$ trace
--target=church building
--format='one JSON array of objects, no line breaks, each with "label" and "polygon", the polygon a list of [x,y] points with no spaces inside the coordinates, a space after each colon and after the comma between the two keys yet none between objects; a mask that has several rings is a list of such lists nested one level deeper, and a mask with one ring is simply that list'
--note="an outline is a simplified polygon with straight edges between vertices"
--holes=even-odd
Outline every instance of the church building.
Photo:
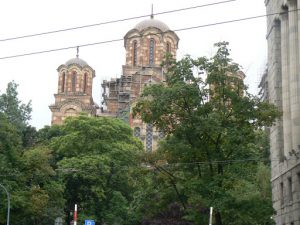
[{"label": "church building", "polygon": [[124,38],[124,45],[126,52],[126,63],[122,67],[122,75],[118,78],[108,81],[104,80],[102,84],[103,92],[103,106],[98,114],[98,107],[94,102],[92,96],[92,86],[95,75],[95,71],[83,60],[78,57],[71,59],[64,64],[58,67],[58,88],[55,97],[55,103],[49,106],[52,113],[52,124],[62,124],[65,118],[69,116],[75,116],[83,112],[93,116],[105,116],[116,117],[128,122],[133,129],[134,135],[139,138],[144,144],[146,151],[156,150],[158,141],[164,136],[163,132],[158,130],[150,124],[145,124],[140,119],[132,118],[131,111],[143,90],[145,86],[165,81],[164,69],[161,65],[167,53],[175,58],[179,40],[177,34],[170,29],[166,24],[156,19],[151,14],[151,18],[142,21],[133,28],[128,31]]}]

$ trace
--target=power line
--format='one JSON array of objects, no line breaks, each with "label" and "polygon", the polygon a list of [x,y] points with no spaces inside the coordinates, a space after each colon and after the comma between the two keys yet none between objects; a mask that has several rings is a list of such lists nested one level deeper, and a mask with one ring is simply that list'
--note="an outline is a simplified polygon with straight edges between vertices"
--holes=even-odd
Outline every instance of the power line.
[{"label": "power line", "polygon": [[183,8],[166,11],[161,12],[157,13],[144,15],[131,17],[127,18],[119,19],[108,21],[92,24],[62,29],[38,33],[25,35],[15,37],[11,37],[2,39],[0,39],[0,42],[15,40],[33,37],[46,35],[63,32],[69,31],[86,28],[98,26],[115,23],[127,21],[137,19],[148,17],[152,15],[161,15],[166,14],[183,11],[199,8],[200,8],[217,5],[232,2],[237,0],[227,0],[225,1],[224,1],[212,3],[201,5],[194,6]]},{"label": "power line", "polygon": [[[73,46],[66,47],[40,51],[27,53],[14,55],[8,56],[0,57],[0,60],[12,58],[22,57],[27,56],[39,54],[47,53],[65,50],[72,49],[79,47],[85,47],[110,43],[115,42],[123,41],[123,38],[118,38],[120,39],[115,39],[98,42],[84,44]],[[190,27],[181,28],[173,30],[171,31],[177,31],[177,32],[189,30],[196,29],[213,26],[226,24],[238,22],[255,19],[266,17],[270,16],[284,14],[281,12],[276,12],[278,13],[273,13],[248,17],[231,20],[224,21],[207,24]],[[166,32],[151,33],[153,34],[151,35],[162,34],[168,32],[167,30]],[[295,11],[299,11],[300,9],[295,9],[297,10],[291,10],[284,13],[286,13]]]},{"label": "power line", "polygon": [[[192,165],[207,165],[211,164],[215,165],[220,164],[237,164],[237,163],[241,164],[246,163],[263,162],[280,161],[280,159],[275,159],[277,158],[272,159],[254,158],[250,159],[245,159],[229,160],[225,160],[205,161],[189,162],[167,163],[156,166],[165,167],[185,166]],[[151,165],[138,165],[132,166],[134,165],[128,166],[114,165],[114,168],[125,169],[135,168],[148,169],[154,169],[155,166]],[[83,172],[83,170],[75,168],[60,168],[55,170],[65,172]],[[89,171],[90,170],[94,170],[94,168],[88,168],[88,166],[85,170]],[[110,165],[105,165],[108,166]],[[102,168],[97,168],[100,169]]]},{"label": "power line", "polygon": [[123,41],[123,38],[119,38],[121,39],[116,39],[104,41],[93,43],[82,44],[80,45],[66,47],[53,49],[45,50],[34,52],[21,54],[9,56],[4,57],[0,57],[0,60],[5,59],[21,57],[27,56],[40,54],[54,52],[66,50],[73,49],[80,47],[86,47],[96,45],[105,44],[114,42]]},{"label": "power line", "polygon": [[[281,159],[277,158],[273,158],[269,159],[265,158],[252,158],[248,159],[242,159],[224,160],[204,161],[188,162],[168,163],[162,164],[156,166],[163,167],[179,167],[193,165],[206,165],[213,164],[211,165],[224,164],[222,165],[229,164],[240,164],[251,163],[264,162],[281,161]],[[128,166],[114,165],[114,168],[123,170],[127,170],[133,168],[147,169],[147,170],[151,169],[151,170],[156,168],[152,165],[132,165]],[[74,173],[80,172],[91,171],[95,171],[95,168],[90,168],[88,167],[83,170],[76,168],[62,168],[54,169],[58,172],[67,173],[75,172]],[[4,175],[0,175],[0,177],[15,176],[20,176],[19,172],[15,170],[15,172],[8,173]],[[105,166],[110,166],[108,165],[102,165]],[[298,159],[294,159],[292,160],[296,160]],[[100,169],[102,168],[98,168],[96,169]]]}]

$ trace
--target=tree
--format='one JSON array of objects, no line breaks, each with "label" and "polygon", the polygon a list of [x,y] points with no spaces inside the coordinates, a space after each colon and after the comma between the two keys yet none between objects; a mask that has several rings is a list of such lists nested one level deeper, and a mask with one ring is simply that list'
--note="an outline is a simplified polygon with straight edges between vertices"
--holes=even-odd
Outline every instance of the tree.
[{"label": "tree", "polygon": [[31,114],[30,116],[32,110],[31,106],[31,102],[26,103],[28,104],[21,103],[21,102],[18,98],[18,94],[17,89],[18,85],[13,81],[8,83],[6,91],[7,92],[0,95],[0,112],[4,113],[10,122],[16,126],[18,128],[22,128],[26,126],[31,117]]},{"label": "tree", "polygon": [[18,98],[18,93],[17,89],[18,85],[13,81],[7,84],[6,93],[0,94],[0,112],[3,113],[11,124],[14,125],[21,134],[22,138],[22,143],[23,147],[30,147],[34,145],[37,133],[36,129],[27,124],[31,118],[31,114],[32,110],[31,105],[31,100],[26,104],[22,103]]},{"label": "tree", "polygon": [[[51,164],[52,158],[52,154],[46,147],[40,146],[24,150],[21,144],[22,143],[20,134],[15,127],[1,112],[0,114],[0,176],[1,182],[9,191],[11,199],[11,219],[10,224],[15,225],[20,224],[25,225],[46,224],[53,223],[53,217],[63,215],[64,200],[62,195],[64,189],[62,183],[57,178]],[[6,224],[6,201],[0,201],[0,224]],[[0,190],[0,199],[6,199],[5,194]]]},{"label": "tree", "polygon": [[[20,160],[20,155],[21,139],[16,129],[8,120],[4,114],[0,112],[0,183],[5,186],[8,191],[12,194],[11,190],[13,190],[13,188],[18,186],[18,182],[14,178],[20,176],[20,171],[18,168],[18,163]],[[1,199],[6,199],[6,195],[1,188],[0,193],[0,224],[4,224],[6,218],[7,202]],[[13,202],[11,201],[11,202],[13,206]]]},{"label": "tree", "polygon": [[[20,137],[17,132],[16,128],[9,122],[4,114],[0,112],[0,158],[2,162],[0,165],[1,170],[1,174],[5,174],[4,170],[10,168],[15,165],[17,165],[15,163],[17,160],[18,156],[18,152],[20,149],[21,141]],[[9,164],[10,166],[7,165]]]},{"label": "tree", "polygon": [[21,185],[15,192],[15,200],[20,199],[19,204],[15,201],[14,212],[15,224],[25,224],[40,225],[53,224],[55,217],[64,217],[64,205],[65,201],[63,197],[64,187],[63,182],[57,177],[52,164],[53,156],[51,151],[46,146],[38,146],[26,150],[22,155],[20,165],[22,172],[22,178],[20,184]]},{"label": "tree", "polygon": [[[0,95],[0,178],[1,182],[9,191],[11,198],[11,219],[10,224],[14,225],[16,224],[29,225],[40,224],[40,225],[52,223],[55,216],[61,216],[63,213],[64,200],[62,195],[64,188],[62,184],[58,179],[53,169],[53,161],[51,151],[41,142],[39,146],[36,146],[37,133],[35,128],[27,124],[30,118],[31,108],[30,103],[24,104],[18,99],[17,86],[14,82],[10,82],[8,86],[5,94]],[[6,224],[6,201],[0,201],[0,224]],[[0,199],[7,199],[2,191],[0,193]]]},{"label": "tree", "polygon": [[135,191],[137,188],[137,176],[140,165],[140,158],[142,151],[142,143],[132,136],[132,131],[128,125],[119,120],[110,118],[97,118],[84,116],[80,116],[75,118],[68,118],[61,127],[61,135],[53,138],[51,142],[51,147],[54,151],[56,155],[58,163],[58,169],[65,184],[66,214],[70,215],[75,203],[78,204],[79,220],[82,223],[84,219],[88,218],[95,219],[98,224],[125,224],[130,223],[129,213],[130,209],[130,204],[133,200]]},{"label": "tree", "polygon": [[[147,123],[151,123],[159,129],[164,131],[168,136],[159,149],[148,161],[163,177],[161,189],[157,197],[166,207],[166,203],[179,202],[186,213],[186,217],[194,221],[199,221],[199,212],[207,213],[210,206],[215,206],[215,221],[217,225],[226,224],[256,224],[255,221],[270,222],[269,219],[273,212],[269,196],[260,199],[259,184],[256,177],[260,170],[257,161],[264,160],[260,146],[256,145],[261,132],[261,127],[271,125],[280,114],[274,105],[262,102],[256,97],[248,93],[246,87],[238,76],[239,66],[229,58],[228,42],[216,43],[217,50],[215,55],[211,58],[201,57],[195,60],[188,56],[177,62],[168,57],[164,64],[167,68],[166,80],[165,84],[155,84],[145,89],[134,110],[134,115],[139,116]],[[248,212],[258,212],[255,208],[258,204],[263,212],[258,215]],[[203,215],[202,219],[207,219]]]}]

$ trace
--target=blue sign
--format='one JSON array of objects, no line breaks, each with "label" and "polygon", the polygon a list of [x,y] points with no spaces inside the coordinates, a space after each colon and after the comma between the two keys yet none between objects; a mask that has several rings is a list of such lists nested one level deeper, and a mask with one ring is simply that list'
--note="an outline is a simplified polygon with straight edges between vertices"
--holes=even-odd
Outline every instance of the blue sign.
[{"label": "blue sign", "polygon": [[85,220],[85,225],[95,225],[95,224],[94,220]]}]

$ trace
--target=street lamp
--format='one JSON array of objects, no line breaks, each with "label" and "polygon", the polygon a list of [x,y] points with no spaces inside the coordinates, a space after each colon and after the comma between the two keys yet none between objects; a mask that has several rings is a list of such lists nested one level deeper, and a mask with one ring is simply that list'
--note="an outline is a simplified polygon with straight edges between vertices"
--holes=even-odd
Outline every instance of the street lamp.
[{"label": "street lamp", "polygon": [[9,193],[5,187],[1,184],[0,183],[0,187],[2,187],[6,193],[7,195],[7,225],[9,225],[10,210],[10,197]]}]

